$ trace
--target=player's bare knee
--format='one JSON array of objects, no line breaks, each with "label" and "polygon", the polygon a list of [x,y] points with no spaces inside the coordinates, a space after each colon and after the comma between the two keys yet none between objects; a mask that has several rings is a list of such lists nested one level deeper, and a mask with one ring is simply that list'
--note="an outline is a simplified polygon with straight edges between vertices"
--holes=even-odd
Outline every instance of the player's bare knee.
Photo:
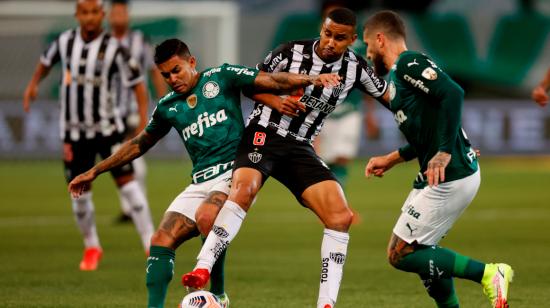
[{"label": "player's bare knee", "polygon": [[331,214],[330,216],[325,219],[325,226],[326,228],[342,232],[347,232],[351,225],[353,219],[353,215],[352,211],[347,208],[335,214]]},{"label": "player's bare knee", "polygon": [[196,220],[196,224],[199,231],[203,236],[207,236],[211,229],[217,216],[218,211],[214,212],[208,211],[204,211],[197,214],[195,218]]},{"label": "player's bare knee", "polygon": [[252,203],[259,189],[259,187],[256,183],[238,182],[237,183],[233,183],[234,189],[232,189],[230,196],[230,200],[238,204],[247,212]]},{"label": "player's bare knee", "polygon": [[151,238],[151,246],[160,246],[175,249],[175,239],[171,234],[171,233],[161,229],[156,231],[155,232]]}]

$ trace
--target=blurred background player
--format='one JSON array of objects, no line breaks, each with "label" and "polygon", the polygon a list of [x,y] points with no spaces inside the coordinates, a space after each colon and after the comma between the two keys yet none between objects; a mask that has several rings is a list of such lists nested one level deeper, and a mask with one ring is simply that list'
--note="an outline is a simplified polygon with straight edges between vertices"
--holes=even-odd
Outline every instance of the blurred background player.
[{"label": "blurred background player", "polygon": [[[76,178],[68,186],[73,195],[78,195],[89,186],[96,177],[102,173],[122,166],[143,155],[173,128],[177,130],[193,162],[192,183],[171,203],[151,241],[151,252],[146,269],[149,300],[148,307],[163,307],[168,286],[173,276],[175,261],[175,250],[184,242],[200,233],[206,235],[210,230],[217,214],[227,197],[231,183],[233,161],[244,128],[240,100],[241,88],[256,87],[262,90],[288,89],[302,87],[312,84],[320,85],[322,76],[316,77],[284,73],[268,74],[245,67],[226,64],[198,73],[196,69],[197,59],[192,56],[186,44],[176,39],[169,39],[156,47],[155,61],[162,75],[173,91],[160,100],[147,127],[136,137],[122,145],[120,149],[111,156]],[[213,269],[211,291],[222,299],[225,308],[229,303],[224,287],[224,250]],[[214,227],[214,232],[222,234],[223,229]]]},{"label": "blurred background player", "polygon": [[440,308],[458,308],[459,304],[453,283],[454,276],[480,283],[494,308],[507,308],[508,285],[513,275],[512,268],[506,264],[485,264],[437,245],[467,208],[477,193],[480,183],[480,172],[476,155],[462,128],[461,120],[464,95],[464,90],[423,53],[407,50],[405,28],[402,19],[392,11],[382,11],[370,17],[365,24],[363,37],[367,46],[367,57],[374,63],[376,72],[381,75],[389,74],[390,108],[401,131],[408,141],[407,145],[386,155],[371,158],[366,167],[366,176],[382,176],[396,164],[417,158],[420,165],[420,170],[414,182],[414,188],[403,205],[401,214],[394,228],[388,247],[388,258],[391,265],[398,269],[419,274],[428,293]]},{"label": "blurred background player", "polygon": [[[131,60],[137,62],[142,70],[145,84],[148,84],[148,77],[152,84],[154,92],[154,96],[159,99],[166,93],[167,89],[162,77],[153,62],[153,53],[150,45],[142,31],[130,28],[129,0],[112,0],[108,18],[111,34],[120,44],[128,54]],[[118,87],[116,100],[118,103],[119,112],[125,124],[126,130],[124,133],[126,140],[136,135],[140,119],[138,111],[138,105],[132,87],[125,87],[118,73],[115,86]],[[145,194],[147,192],[145,179],[146,177],[146,165],[144,157],[140,157],[132,162],[135,177]],[[131,221],[131,207],[123,196],[120,194],[120,202],[122,211],[117,220],[120,222],[127,222]]]},{"label": "blurred background player", "polygon": [[[49,72],[52,66],[61,61],[63,72],[60,85],[61,95],[60,131],[63,144],[65,175],[67,182],[71,181],[74,177],[92,167],[98,154],[105,159],[123,141],[124,123],[112,101],[116,95],[116,89],[110,87],[114,77],[113,73],[117,72],[125,86],[132,88],[138,104],[140,120],[139,127],[144,128],[147,120],[147,91],[138,65],[132,62],[120,48],[118,42],[102,28],[104,13],[102,0],[77,0],[76,5],[76,17],[79,27],[65,31],[52,42],[43,54],[24,93],[23,106],[26,112],[30,111],[30,102],[37,96],[39,83]],[[111,171],[121,196],[131,207],[131,215],[142,241],[144,249],[148,253],[153,226],[147,200],[138,182],[134,180],[132,165],[124,165]],[[85,251],[79,268],[84,271],[96,270],[102,254],[102,250],[96,228],[91,189],[91,185],[77,198],[72,198],[72,208],[78,226],[84,238]]]},{"label": "blurred background player", "polygon": [[549,68],[546,73],[544,77],[537,86],[533,89],[532,94],[532,99],[542,107],[546,106],[547,105],[549,100],[548,91],[550,88],[550,68]]}]

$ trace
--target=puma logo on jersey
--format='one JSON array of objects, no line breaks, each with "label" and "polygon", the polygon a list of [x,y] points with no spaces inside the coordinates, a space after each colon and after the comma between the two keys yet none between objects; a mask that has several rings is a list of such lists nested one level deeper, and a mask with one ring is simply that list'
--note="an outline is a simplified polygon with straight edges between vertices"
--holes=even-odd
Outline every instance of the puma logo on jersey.
[{"label": "puma logo on jersey", "polygon": [[418,65],[420,64],[416,62],[416,58],[413,60],[414,61],[409,63],[408,62],[407,67],[410,67],[414,65]]},{"label": "puma logo on jersey", "polygon": [[177,111],[177,110],[176,106],[172,106],[174,107],[170,107],[169,110],[170,111],[178,112]]},{"label": "puma logo on jersey", "polygon": [[223,108],[214,114],[210,114],[207,112],[198,115],[196,122],[186,127],[182,130],[182,134],[185,141],[186,141],[192,136],[198,135],[199,138],[204,135],[204,130],[210,127],[225,121],[228,119]]}]

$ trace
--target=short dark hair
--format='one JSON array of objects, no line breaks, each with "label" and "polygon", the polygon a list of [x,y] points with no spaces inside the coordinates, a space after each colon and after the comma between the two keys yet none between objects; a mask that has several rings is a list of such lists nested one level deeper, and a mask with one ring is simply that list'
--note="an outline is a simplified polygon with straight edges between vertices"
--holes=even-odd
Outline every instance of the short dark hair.
[{"label": "short dark hair", "polygon": [[349,9],[348,8],[340,7],[341,8],[336,8],[332,10],[328,13],[327,18],[329,18],[334,22],[338,24],[348,25],[351,26],[355,27],[357,23],[357,21],[355,13]]},{"label": "short dark hair", "polygon": [[393,38],[400,37],[406,39],[405,25],[402,19],[396,12],[389,10],[385,10],[377,13],[368,18],[364,25],[364,30],[368,28],[370,32],[371,31],[381,30],[387,35]]},{"label": "short dark hair", "polygon": [[175,55],[179,56],[184,59],[188,59],[191,55],[190,51],[187,45],[182,41],[176,38],[172,38],[164,41],[155,47],[154,63],[158,65],[165,62],[171,58]]}]

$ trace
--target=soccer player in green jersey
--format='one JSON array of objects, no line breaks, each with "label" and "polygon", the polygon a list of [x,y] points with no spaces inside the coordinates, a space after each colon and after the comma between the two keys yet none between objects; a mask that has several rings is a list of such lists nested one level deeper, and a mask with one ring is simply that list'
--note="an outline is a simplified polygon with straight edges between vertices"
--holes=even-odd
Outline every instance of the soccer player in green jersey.
[{"label": "soccer player in green jersey", "polygon": [[407,145],[384,156],[374,157],[367,164],[365,172],[367,177],[374,176],[381,177],[396,164],[416,158],[421,166],[413,188],[402,208],[402,213],[395,226],[388,247],[388,259],[392,266],[403,271],[417,273],[422,280],[429,294],[435,301],[438,307],[460,307],[453,285],[453,277],[471,280],[481,284],[493,307],[507,307],[508,286],[514,273],[508,264],[485,264],[437,245],[474,198],[480,185],[480,173],[476,155],[461,126],[461,117],[464,93],[461,87],[455,82],[425,54],[407,50],[405,39],[405,29],[402,19],[393,11],[381,11],[368,19],[364,27],[363,39],[367,45],[367,57],[372,60],[379,75],[389,74],[389,106],[400,129],[408,141]]},{"label": "soccer player in green jersey", "polygon": [[[159,227],[151,239],[151,248],[146,270],[149,299],[148,307],[163,307],[168,285],[173,276],[175,249],[185,241],[201,233],[205,235],[210,231],[214,220],[229,191],[233,162],[244,126],[240,101],[241,89],[246,88],[264,91],[287,91],[313,85],[330,87],[338,84],[339,76],[335,74],[324,74],[317,76],[302,75],[287,73],[265,73],[252,68],[226,64],[200,72],[196,71],[196,58],[191,55],[186,44],[177,39],[170,39],[157,46],[155,52],[155,62],[165,80],[173,91],[160,100],[147,127],[136,137],[124,144],[118,151],[89,170],[75,178],[69,185],[69,189],[75,197],[87,188],[98,175],[118,166],[128,163],[144,154],[173,128],[177,130],[193,162],[192,182],[169,206]],[[212,293],[226,297],[223,287],[223,269],[219,268],[212,282]],[[297,104],[286,108],[272,106],[293,113],[302,107]],[[223,256],[217,264],[223,265]]]}]

